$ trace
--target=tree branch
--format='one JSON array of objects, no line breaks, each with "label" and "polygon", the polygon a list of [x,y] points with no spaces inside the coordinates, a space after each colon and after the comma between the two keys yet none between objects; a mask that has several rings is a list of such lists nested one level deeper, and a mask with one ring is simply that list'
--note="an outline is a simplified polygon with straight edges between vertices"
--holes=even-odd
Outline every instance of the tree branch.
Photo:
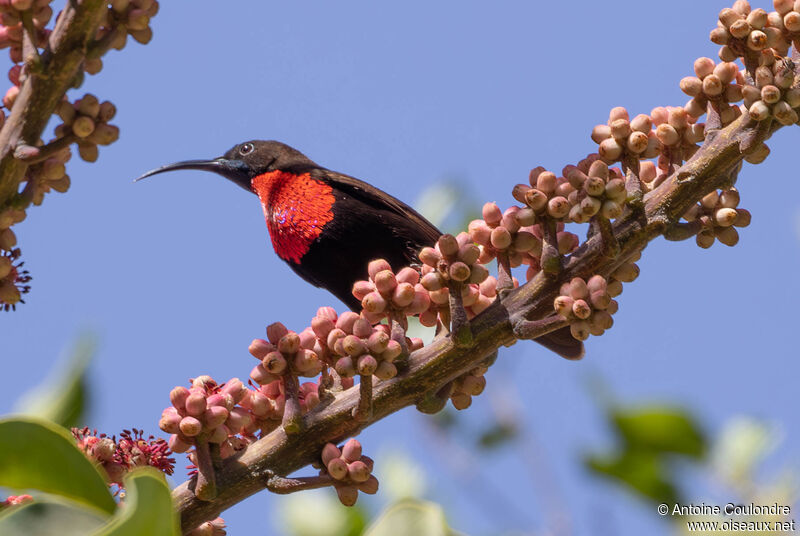
[{"label": "tree branch", "polygon": [[79,72],[86,53],[88,43],[96,33],[103,14],[107,8],[107,3],[99,0],[84,0],[80,2],[67,2],[49,39],[49,45],[41,55],[41,67],[30,74],[22,85],[9,117],[0,131],[0,208],[12,203],[20,183],[29,164],[14,157],[15,148],[20,144],[35,146],[57,106]]},{"label": "tree branch", "polygon": [[[287,475],[317,460],[325,443],[340,441],[357,434],[367,426],[401,409],[425,399],[426,395],[439,390],[477,365],[501,346],[513,342],[519,334],[535,335],[536,331],[558,327],[557,319],[543,324],[539,322],[553,315],[553,301],[558,296],[561,284],[575,277],[587,278],[596,274],[608,276],[625,260],[676,223],[689,207],[709,192],[724,185],[733,169],[771,133],[769,125],[753,122],[745,112],[739,119],[709,138],[700,150],[657,188],[644,196],[644,218],[639,210],[629,210],[603,233],[595,233],[572,255],[565,257],[561,271],[542,272],[470,321],[472,339],[455,344],[451,337],[440,337],[410,355],[407,369],[395,378],[375,383],[373,391],[373,416],[365,422],[351,418],[359,403],[359,390],[356,386],[338,394],[333,401],[306,415],[304,430],[289,436],[279,427],[234,457],[226,460],[217,474],[218,496],[212,501],[204,502],[195,497],[187,482],[176,488],[173,495],[185,532],[215,517],[225,509],[266,488],[271,475]],[[619,255],[609,260],[607,240],[609,232],[613,233],[619,248]]]}]

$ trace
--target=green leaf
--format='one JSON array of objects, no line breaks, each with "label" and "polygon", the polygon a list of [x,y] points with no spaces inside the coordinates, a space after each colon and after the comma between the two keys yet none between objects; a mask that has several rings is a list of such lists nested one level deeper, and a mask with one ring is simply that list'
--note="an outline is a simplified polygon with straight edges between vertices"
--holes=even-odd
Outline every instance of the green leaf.
[{"label": "green leaf", "polygon": [[651,452],[641,451],[626,451],[620,455],[587,457],[584,462],[590,470],[600,475],[620,482],[646,498],[659,503],[675,504],[679,502],[679,496],[676,488],[667,475],[657,455]]},{"label": "green leaf", "polygon": [[694,458],[700,458],[704,456],[707,450],[707,442],[699,426],[690,414],[684,411],[664,406],[654,406],[628,410],[614,409],[610,415],[613,423],[626,445],[626,450],[644,450],[662,453],[675,453]]},{"label": "green leaf", "polygon": [[18,489],[35,489],[62,496],[96,507],[111,514],[117,507],[103,476],[97,468],[76,445],[74,437],[64,429],[50,422],[30,417],[0,419],[0,485]]},{"label": "green leaf", "polygon": [[68,428],[74,426],[82,425],[87,405],[88,393],[86,378],[87,368],[95,352],[96,342],[92,336],[81,336],[72,350],[68,359],[54,370],[44,382],[22,396],[15,406],[15,411],[27,415],[40,417],[54,422]]},{"label": "green leaf", "polygon": [[364,532],[364,536],[394,536],[404,534],[419,536],[447,536],[457,534],[448,527],[443,509],[437,504],[429,502],[414,500],[404,500],[388,507]]},{"label": "green leaf", "polygon": [[54,498],[42,499],[37,497],[34,502],[22,505],[9,507],[0,517],[0,533],[4,536],[50,536],[54,535],[65,536],[84,536],[102,526],[109,517],[93,508],[87,508],[70,501],[59,501]]},{"label": "green leaf", "polygon": [[164,476],[161,472],[151,467],[143,467],[131,471],[124,480],[126,495],[124,506],[118,509],[116,514],[109,524],[93,534],[93,536],[178,536],[180,533],[178,516],[173,508],[171,495]]}]

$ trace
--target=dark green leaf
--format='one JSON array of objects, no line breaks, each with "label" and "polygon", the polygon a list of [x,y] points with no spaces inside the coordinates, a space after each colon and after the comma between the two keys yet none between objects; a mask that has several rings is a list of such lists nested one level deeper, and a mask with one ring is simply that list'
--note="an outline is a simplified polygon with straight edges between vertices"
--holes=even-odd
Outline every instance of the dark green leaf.
[{"label": "dark green leaf", "polygon": [[627,451],[620,455],[608,456],[590,456],[585,459],[586,466],[595,473],[622,483],[650,500],[661,503],[674,504],[679,502],[677,489],[666,473],[656,454],[643,451]]},{"label": "dark green leaf", "polygon": [[478,439],[478,447],[485,449],[492,449],[502,446],[518,437],[518,429],[512,422],[498,422],[493,425],[481,433]]},{"label": "dark green leaf", "polygon": [[18,489],[35,489],[62,496],[90,505],[110,513],[115,510],[116,504],[101,473],[76,445],[75,438],[64,429],[50,422],[30,417],[0,419],[0,485]]},{"label": "dark green leaf", "polygon": [[93,536],[176,536],[180,534],[178,517],[172,505],[171,495],[164,476],[160,471],[150,467],[142,467],[130,472],[125,479],[126,496],[124,506],[118,509],[116,514],[109,524],[93,534]]},{"label": "dark green leaf", "polygon": [[704,455],[707,449],[707,443],[699,427],[690,414],[674,408],[659,406],[653,406],[632,410],[614,410],[611,415],[612,421],[626,444],[626,450],[646,450],[663,453],[675,453],[698,459]]}]

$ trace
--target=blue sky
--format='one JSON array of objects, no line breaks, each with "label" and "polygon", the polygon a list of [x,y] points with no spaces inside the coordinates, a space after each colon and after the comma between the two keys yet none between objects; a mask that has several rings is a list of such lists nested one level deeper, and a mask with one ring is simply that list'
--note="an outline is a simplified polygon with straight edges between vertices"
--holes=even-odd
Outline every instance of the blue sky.
[{"label": "blue sky", "polygon": [[[67,195],[52,194],[15,229],[34,282],[27,304],[0,320],[5,385],[0,411],[8,411],[17,397],[43,377],[61,350],[86,328],[100,335],[100,350],[92,372],[96,398],[90,424],[110,433],[134,426],[154,432],[170,388],[200,374],[245,378],[253,365],[246,346],[274,320],[302,330],[320,305],[340,305],[329,295],[302,282],[273,254],[257,198],[216,176],[197,172],[174,173],[134,185],[131,180],[146,170],[176,160],[218,156],[236,143],[250,138],[278,139],[294,146],[323,166],[362,178],[413,204],[427,185],[447,177],[459,177],[478,200],[510,205],[512,185],[525,181],[529,169],[540,164],[555,171],[595,150],[588,134],[613,106],[624,105],[634,114],[686,102],[677,85],[697,57],[717,54],[707,35],[724,3],[675,1],[668,8],[649,2],[576,3],[566,10],[562,2],[344,2],[195,2],[163,2],[149,46],[132,45],[104,57],[105,68],[81,89],[116,103],[121,136],[92,166],[75,159],[67,166],[73,185]],[[598,374],[623,401],[671,401],[693,407],[712,432],[733,415],[753,415],[779,424],[786,433],[781,462],[796,464],[800,437],[795,391],[800,371],[795,337],[800,206],[794,195],[796,131],[784,128],[769,143],[773,154],[757,168],[746,164],[739,181],[743,204],[754,216],[736,248],[655,241],[644,252],[640,279],[625,287],[613,330],[588,342],[588,357],[580,363],[565,362],[530,343],[503,350],[498,366],[489,373],[487,395],[476,400],[468,416],[476,426],[487,419],[490,398],[517,393],[538,453],[561,491],[559,500],[539,491],[518,466],[514,452],[504,452],[488,459],[485,479],[505,487],[521,515],[486,516],[473,507],[471,486],[456,481],[440,455],[421,441],[425,418],[409,409],[368,429],[362,438],[367,453],[394,447],[405,450],[430,473],[432,496],[444,503],[456,527],[470,534],[496,534],[514,529],[542,529],[548,522],[546,503],[555,499],[570,517],[576,534],[666,532],[669,526],[624,493],[585,474],[578,462],[581,450],[608,443],[598,406],[586,388],[587,378]],[[223,515],[235,533],[280,534],[263,513],[277,511],[286,499],[261,493]]]}]

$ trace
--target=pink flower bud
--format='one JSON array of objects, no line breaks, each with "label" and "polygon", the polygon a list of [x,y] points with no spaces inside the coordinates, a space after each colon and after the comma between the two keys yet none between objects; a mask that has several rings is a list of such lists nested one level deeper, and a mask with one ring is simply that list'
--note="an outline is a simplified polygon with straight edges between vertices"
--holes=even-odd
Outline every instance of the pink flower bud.
[{"label": "pink flower bud", "polygon": [[185,404],[187,399],[189,395],[189,390],[182,386],[175,386],[170,393],[170,400],[174,407],[180,410],[185,409]]},{"label": "pink flower bud", "polygon": [[373,494],[377,493],[379,487],[379,483],[376,477],[371,474],[368,479],[364,482],[359,484],[358,489],[362,492],[368,494]]},{"label": "pink flower bud", "polygon": [[500,224],[503,216],[502,212],[496,203],[488,202],[483,205],[482,211],[482,216],[484,220],[490,227],[494,227]]},{"label": "pink flower bud", "polygon": [[497,227],[492,229],[491,236],[490,240],[493,247],[497,249],[504,249],[510,246],[512,238],[510,232],[504,227]]},{"label": "pink flower bud", "polygon": [[431,247],[424,247],[420,252],[419,257],[422,262],[428,266],[435,267],[441,259],[441,254],[435,249]]},{"label": "pink flower bud", "polygon": [[739,208],[735,210],[737,211],[737,216],[733,226],[740,227],[746,227],[750,224],[751,220],[751,216],[750,212],[744,209]]},{"label": "pink flower bud", "polygon": [[461,386],[461,391],[472,396],[478,396],[484,391],[486,384],[486,380],[484,376],[467,375],[463,378]]},{"label": "pink flower bud", "polygon": [[367,350],[366,346],[360,338],[353,335],[347,335],[343,340],[343,347],[346,353],[351,356],[355,357],[364,354]]},{"label": "pink flower bud", "polygon": [[379,354],[385,351],[388,345],[390,339],[389,335],[383,332],[373,332],[369,337],[367,341],[367,346],[370,352],[373,352]]},{"label": "pink flower bud", "polygon": [[381,355],[381,359],[390,362],[399,356],[402,352],[402,348],[398,341],[390,340],[387,344],[387,348]]},{"label": "pink flower bud", "polygon": [[609,125],[605,124],[597,124],[593,129],[590,136],[593,141],[598,144],[602,142],[602,141],[611,137],[611,129]]},{"label": "pink flower bud", "polygon": [[348,464],[348,475],[353,481],[358,483],[362,483],[367,481],[370,475],[369,470],[365,464],[359,460]]},{"label": "pink flower bud", "polygon": [[355,505],[357,501],[358,497],[358,486],[338,486],[335,488],[338,497],[341,503],[345,506],[349,507]]},{"label": "pink flower bud", "polygon": [[360,300],[362,300],[369,293],[375,290],[375,285],[370,281],[365,281],[356,281],[353,287],[352,292],[353,296]]},{"label": "pink flower bud", "polygon": [[569,318],[572,314],[572,308],[575,300],[571,297],[562,295],[557,297],[554,301],[554,308],[557,313],[566,318]]},{"label": "pink flower bud", "polygon": [[411,304],[407,305],[406,312],[407,314],[412,315],[421,313],[430,307],[430,299],[429,294],[419,283],[414,290],[414,295]]},{"label": "pink flower bud", "polygon": [[387,303],[385,299],[381,294],[376,291],[368,294],[362,301],[362,306],[365,311],[372,313],[378,313],[382,312],[386,309]]},{"label": "pink flower bud", "polygon": [[359,441],[354,438],[350,438],[344,445],[342,449],[342,457],[346,462],[351,463],[360,460],[362,453],[362,447]]},{"label": "pink flower bud", "polygon": [[293,365],[296,370],[301,373],[306,373],[315,369],[318,365],[318,356],[314,351],[307,349],[301,348],[294,357]]},{"label": "pink flower bud", "polygon": [[536,188],[542,192],[548,195],[552,194],[555,190],[557,185],[557,178],[555,174],[549,171],[544,171],[538,175],[536,184]]},{"label": "pink flower bud", "polygon": [[527,192],[525,201],[528,206],[535,211],[540,211],[546,206],[548,201],[548,197],[546,193],[536,188],[533,188]]},{"label": "pink flower bud", "polygon": [[591,314],[591,308],[585,300],[581,299],[576,299],[573,304],[572,311],[575,316],[580,319],[587,319]]},{"label": "pink flower bud", "polygon": [[208,438],[209,443],[221,444],[227,440],[230,434],[230,430],[224,425],[221,425],[213,429],[213,430]]},{"label": "pink flower bud", "polygon": [[251,343],[248,349],[249,353],[254,357],[260,360],[268,353],[274,349],[273,345],[262,339],[254,339]]},{"label": "pink flower bud", "polygon": [[185,403],[185,408],[188,415],[197,417],[203,415],[206,409],[206,398],[203,394],[196,392],[191,392],[187,397]]},{"label": "pink flower bud", "polygon": [[448,258],[455,256],[458,252],[460,246],[459,246],[458,242],[455,237],[449,234],[443,234],[439,239],[437,243],[438,248],[442,255]]},{"label": "pink flower bud", "polygon": [[611,297],[606,290],[596,290],[591,293],[590,300],[593,308],[601,310],[606,309],[611,301]]},{"label": "pink flower bud", "polygon": [[481,283],[488,277],[489,273],[488,269],[485,266],[478,264],[471,266],[470,272],[470,276],[467,282],[477,284]]},{"label": "pink flower bud", "polygon": [[414,298],[415,294],[414,286],[408,283],[402,283],[395,288],[392,297],[392,303],[397,307],[403,308],[411,304]]},{"label": "pink flower bud", "polygon": [[570,325],[570,329],[572,336],[576,339],[581,340],[585,340],[589,338],[590,332],[588,324],[586,321],[581,320]]},{"label": "pink flower bud", "polygon": [[348,356],[344,356],[337,360],[334,367],[336,371],[340,376],[347,377],[351,377],[356,374],[356,370],[355,365],[352,358]]},{"label": "pink flower bud", "polygon": [[171,436],[168,442],[169,449],[176,453],[183,453],[189,450],[193,445],[189,442],[188,438],[185,439],[180,436],[176,434]]},{"label": "pink flower bud", "polygon": [[371,376],[375,371],[378,365],[377,361],[372,355],[366,354],[359,357],[357,361],[357,369],[359,374],[363,376]]},{"label": "pink flower bud", "polygon": [[585,281],[582,278],[576,277],[570,281],[569,286],[569,295],[576,300],[581,299],[585,299],[589,297],[589,293],[587,285]]},{"label": "pink flower bud", "polygon": [[269,342],[273,344],[277,344],[281,338],[285,336],[288,332],[288,330],[281,322],[276,322],[267,326],[267,335]]},{"label": "pink flower bud", "polygon": [[207,429],[212,429],[217,427],[224,423],[227,419],[229,414],[228,410],[224,407],[218,406],[212,406],[207,409],[203,415],[203,419],[206,425]]},{"label": "pink flower bud", "polygon": [[472,399],[470,395],[463,393],[454,393],[451,397],[451,402],[454,408],[458,410],[462,410],[466,409],[471,405]]},{"label": "pink flower bud", "polygon": [[[449,272],[450,278],[456,281],[465,281],[469,278],[470,274],[470,268],[465,263],[461,262],[455,262],[450,265],[448,272]],[[493,230],[493,237],[495,233],[494,231],[503,230],[505,229],[499,227]],[[510,234],[509,239],[510,241]]]},{"label": "pink flower bud", "polygon": [[159,428],[165,432],[172,434],[179,433],[179,424],[182,417],[180,416],[175,408],[166,408],[162,413],[159,423]]},{"label": "pink flower bud", "polygon": [[444,283],[441,276],[438,272],[431,272],[422,276],[421,282],[422,286],[429,291],[433,291],[441,289]]},{"label": "pink flower bud", "polygon": [[197,418],[190,416],[185,416],[178,425],[182,434],[188,437],[192,437],[198,435],[202,430],[202,424]]},{"label": "pink flower bud", "polygon": [[432,303],[439,305],[449,304],[449,290],[446,288],[442,288],[437,290],[429,292],[429,296]]},{"label": "pink flower bud", "polygon": [[276,379],[276,377],[268,372],[266,368],[264,368],[262,364],[259,364],[251,370],[250,377],[255,382],[260,385],[264,385],[268,384]]},{"label": "pink flower bud", "polygon": [[341,453],[337,446],[332,443],[327,443],[322,450],[321,457],[323,464],[327,467],[331,460],[335,459],[340,457]]},{"label": "pink flower bud", "polygon": [[554,218],[563,218],[569,213],[570,205],[567,199],[560,196],[556,196],[549,200],[547,206],[547,211],[550,216]]},{"label": "pink flower bud", "polygon": [[735,228],[731,226],[731,227],[720,228],[715,231],[715,235],[717,240],[727,246],[733,246],[737,244],[739,240],[739,235]]},{"label": "pink flower bud", "polygon": [[374,374],[378,379],[383,380],[387,380],[392,378],[396,376],[397,370],[394,364],[388,361],[380,361],[375,369]]},{"label": "pink flower bud", "polygon": [[348,473],[348,464],[341,458],[333,458],[326,464],[326,468],[328,472],[334,479],[338,480],[342,480],[347,477]]},{"label": "pink flower bud", "polygon": [[300,346],[300,339],[297,333],[291,331],[287,331],[289,332],[280,338],[277,345],[278,351],[284,354],[290,355],[295,353],[299,350]]}]

